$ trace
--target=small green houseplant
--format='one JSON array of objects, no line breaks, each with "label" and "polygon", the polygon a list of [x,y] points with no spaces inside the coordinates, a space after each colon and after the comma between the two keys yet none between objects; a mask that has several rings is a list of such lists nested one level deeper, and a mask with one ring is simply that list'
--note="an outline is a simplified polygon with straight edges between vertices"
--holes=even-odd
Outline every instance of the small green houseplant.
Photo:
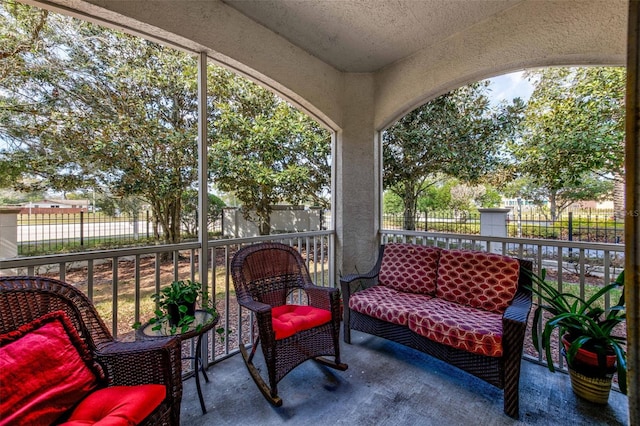
[{"label": "small green houseplant", "polygon": [[161,289],[160,293],[153,294],[151,297],[157,304],[157,308],[155,311],[155,317],[150,320],[150,324],[154,324],[152,330],[159,330],[166,327],[172,335],[177,332],[184,333],[189,330],[195,320],[195,308],[197,299],[200,298],[202,309],[207,311],[215,316],[215,309],[210,306],[208,299],[202,290],[202,285],[198,282],[190,280],[174,281],[169,285]]},{"label": "small green houseplant", "polygon": [[[624,270],[614,282],[604,286],[586,300],[573,294],[559,291],[552,285],[545,281],[546,270],[542,270],[541,276],[531,272],[532,285],[528,288],[542,300],[534,312],[532,338],[534,346],[538,351],[545,350],[549,371],[555,371],[551,352],[552,333],[557,328],[565,346],[564,352],[569,368],[585,376],[605,380],[610,388],[612,372],[617,369],[620,392],[627,393],[626,366],[625,337],[613,335],[615,327],[625,321],[624,282]],[[623,289],[618,304],[606,310],[597,305],[599,299],[608,294],[617,289]],[[541,337],[536,324],[539,324],[544,310],[552,316],[544,322]],[[590,366],[581,355],[586,352],[596,362]],[[577,389],[572,377],[573,390],[579,395],[590,399]],[[608,400],[608,389],[605,396]],[[610,360],[608,366],[607,356]]]}]

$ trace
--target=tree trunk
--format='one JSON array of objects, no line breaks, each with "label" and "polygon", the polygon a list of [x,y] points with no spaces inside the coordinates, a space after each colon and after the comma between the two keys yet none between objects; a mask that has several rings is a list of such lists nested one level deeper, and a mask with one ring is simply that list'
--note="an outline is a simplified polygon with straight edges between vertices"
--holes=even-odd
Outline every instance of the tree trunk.
[{"label": "tree trunk", "polygon": [[262,202],[259,207],[260,211],[255,211],[258,217],[259,233],[261,235],[270,235],[270,222],[271,210],[270,203],[266,202]]},{"label": "tree trunk", "polygon": [[404,229],[407,230],[412,230],[412,231],[416,229],[415,224],[416,209],[417,199],[414,194],[412,189],[408,184],[405,188],[405,193],[403,198],[404,210]]},{"label": "tree trunk", "polygon": [[405,208],[404,213],[404,229],[407,230],[415,230],[415,216],[414,212],[410,209]]},{"label": "tree trunk", "polygon": [[551,221],[555,223],[557,220],[557,205],[556,194],[552,193],[549,198],[549,202]]},{"label": "tree trunk", "polygon": [[259,222],[259,231],[260,235],[270,235],[270,218],[268,217],[265,219],[261,218]]}]

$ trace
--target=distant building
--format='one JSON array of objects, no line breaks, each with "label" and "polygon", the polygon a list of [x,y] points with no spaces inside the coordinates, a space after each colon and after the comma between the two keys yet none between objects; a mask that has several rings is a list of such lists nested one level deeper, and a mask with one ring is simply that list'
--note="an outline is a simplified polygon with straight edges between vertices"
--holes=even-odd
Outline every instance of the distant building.
[{"label": "distant building", "polygon": [[72,213],[87,212],[90,204],[88,200],[64,200],[44,199],[44,200],[26,203],[22,204],[20,214],[38,214]]},{"label": "distant building", "polygon": [[[600,201],[590,200],[588,201],[582,201],[574,203],[569,206],[570,209],[589,209],[612,210],[614,209],[613,200],[606,200]],[[514,210],[517,210],[519,204],[523,211],[534,209],[537,208],[533,201],[523,199],[503,198],[502,202],[504,207],[510,207]],[[542,205],[549,205],[546,200]]]}]

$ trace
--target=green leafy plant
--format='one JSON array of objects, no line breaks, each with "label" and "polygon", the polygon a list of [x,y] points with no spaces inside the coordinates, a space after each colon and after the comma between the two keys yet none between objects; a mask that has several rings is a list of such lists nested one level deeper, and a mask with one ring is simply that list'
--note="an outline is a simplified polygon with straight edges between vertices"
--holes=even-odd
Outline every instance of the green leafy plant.
[{"label": "green leafy plant", "polygon": [[[570,344],[566,352],[567,361],[570,367],[574,367],[578,365],[576,358],[579,349],[584,349],[597,354],[598,364],[596,370],[591,372],[597,375],[606,372],[606,355],[615,355],[617,367],[619,388],[625,395],[627,391],[626,374],[626,353],[623,346],[626,342],[625,336],[617,336],[612,333],[616,326],[625,321],[625,310],[624,291],[616,305],[605,310],[598,305],[598,299],[618,289],[624,290],[624,271],[617,277],[616,281],[603,287],[586,300],[573,294],[559,291],[545,280],[546,270],[542,269],[541,276],[526,270],[531,276],[532,285],[527,287],[542,300],[534,312],[532,336],[533,344],[538,351],[545,350],[548,368],[551,372],[555,371],[551,351],[551,340],[554,329],[558,329],[560,336],[566,336]],[[537,326],[544,311],[552,315],[545,323],[540,337]]]},{"label": "green leafy plant", "polygon": [[[190,280],[180,280],[173,282],[168,286],[161,289],[160,293],[153,294],[151,297],[157,304],[157,308],[155,311],[155,317],[150,320],[150,324],[154,324],[152,330],[159,330],[165,327],[172,334],[187,332],[194,322],[195,318],[194,312],[196,300],[200,297],[201,301],[201,308],[215,316],[217,311],[212,306],[207,296],[202,290],[202,285],[198,282]],[[195,329],[202,328],[203,324],[198,324]]]}]

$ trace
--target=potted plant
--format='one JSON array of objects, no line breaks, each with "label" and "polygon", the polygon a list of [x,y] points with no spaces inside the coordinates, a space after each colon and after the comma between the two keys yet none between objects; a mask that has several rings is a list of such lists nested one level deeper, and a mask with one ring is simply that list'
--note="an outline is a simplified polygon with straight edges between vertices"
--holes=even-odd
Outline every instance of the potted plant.
[{"label": "potted plant", "polygon": [[200,296],[202,309],[206,310],[215,315],[215,309],[209,306],[208,299],[202,290],[202,285],[198,282],[190,280],[174,281],[168,286],[161,289],[160,293],[153,294],[151,297],[157,303],[156,316],[150,320],[150,324],[154,324],[153,330],[159,330],[165,326],[172,335],[178,331],[184,334],[195,321],[195,313],[196,301]]},{"label": "potted plant", "polygon": [[[545,350],[548,369],[555,372],[551,350],[552,333],[557,328],[562,339],[564,347],[561,351],[566,358],[570,373],[574,392],[585,399],[598,403],[607,403],[613,374],[617,370],[620,390],[626,394],[627,390],[626,363],[626,353],[623,346],[626,341],[625,337],[612,334],[617,325],[625,321],[624,282],[624,270],[615,281],[605,286],[586,300],[573,294],[559,291],[552,285],[545,281],[546,270],[543,270],[541,276],[530,272],[532,285],[528,288],[542,300],[534,312],[532,338],[534,346],[538,351]],[[622,288],[622,294],[617,304],[606,310],[597,304],[600,298]],[[545,320],[541,337],[537,327],[544,310],[552,316]]]}]

